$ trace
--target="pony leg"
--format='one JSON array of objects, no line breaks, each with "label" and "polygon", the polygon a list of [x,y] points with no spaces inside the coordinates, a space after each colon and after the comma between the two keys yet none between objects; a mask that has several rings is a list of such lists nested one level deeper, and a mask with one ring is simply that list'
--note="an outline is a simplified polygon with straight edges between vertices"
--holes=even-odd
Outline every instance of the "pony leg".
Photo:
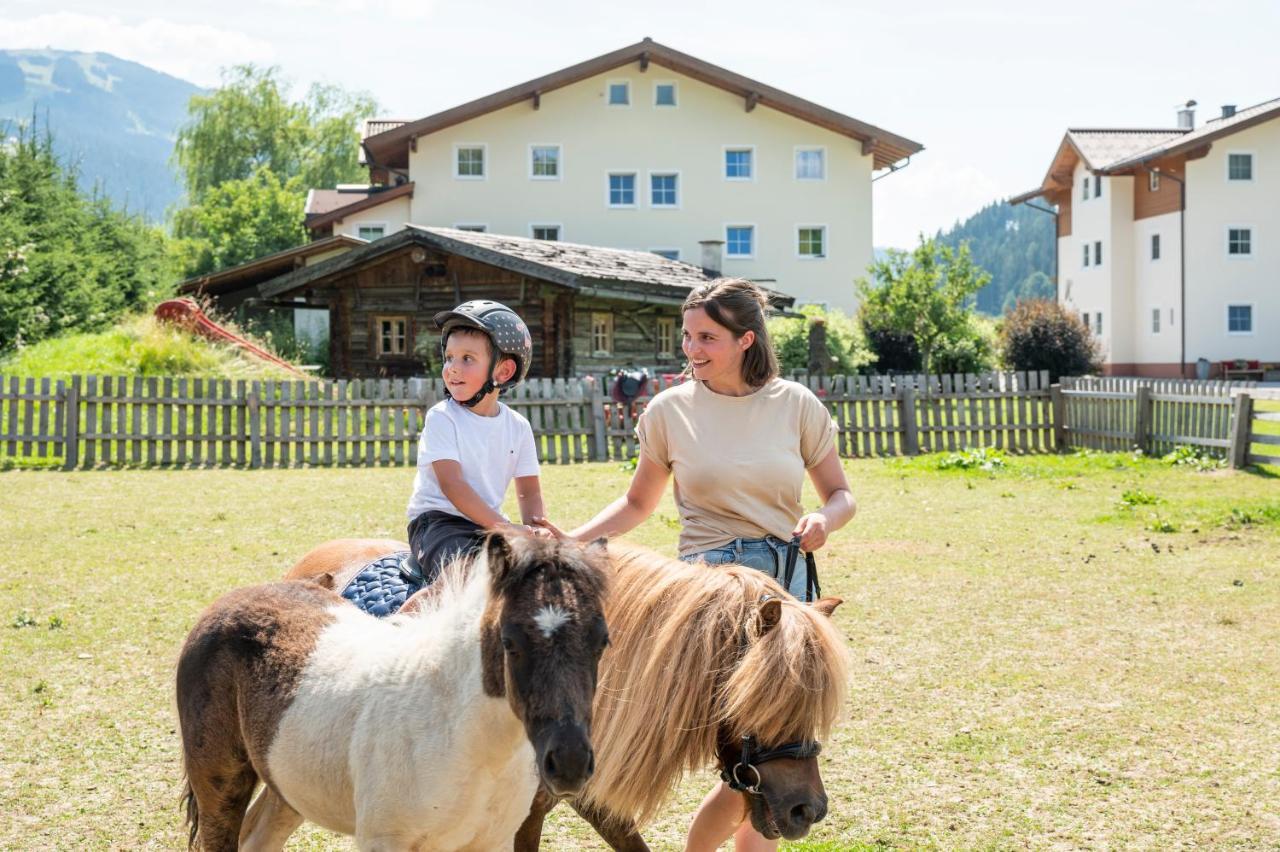
[{"label": "pony leg", "polygon": [[530,808],[530,812],[520,827],[514,839],[514,852],[538,852],[540,847],[541,835],[546,815],[557,806],[558,800],[546,791],[545,787],[540,785]]},{"label": "pony leg", "polygon": [[578,814],[592,826],[599,836],[617,852],[650,852],[650,849],[638,831],[633,821],[629,819],[619,819],[599,809],[591,807],[577,800],[571,800],[571,805]]},{"label": "pony leg", "polygon": [[188,775],[188,814],[194,847],[198,845],[202,852],[233,852],[237,850],[241,826],[257,781],[256,773],[246,763],[239,771],[224,775],[193,772]]},{"label": "pony leg", "polygon": [[305,818],[285,802],[270,786],[265,786],[250,808],[240,833],[240,849],[246,852],[278,852],[283,849],[288,838],[303,822]]}]

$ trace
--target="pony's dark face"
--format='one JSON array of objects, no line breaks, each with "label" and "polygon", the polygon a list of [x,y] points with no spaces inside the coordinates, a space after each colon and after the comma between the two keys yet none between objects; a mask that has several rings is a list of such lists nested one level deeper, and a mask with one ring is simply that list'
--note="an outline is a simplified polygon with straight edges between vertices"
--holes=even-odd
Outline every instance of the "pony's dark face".
[{"label": "pony's dark face", "polygon": [[600,657],[609,640],[604,613],[606,553],[602,543],[586,546],[523,535],[489,537],[486,549],[493,587],[482,639],[486,693],[506,697],[533,746],[542,783],[556,796],[579,793],[594,771],[594,755],[590,740],[591,716]]},{"label": "pony's dark face", "polygon": [[[812,825],[826,817],[827,800],[816,757],[796,758],[783,757],[754,765],[758,775],[757,794],[744,794],[748,814],[754,828],[767,839],[783,838],[794,841],[806,836]],[[722,732],[719,752],[722,769],[730,770],[740,762],[742,746],[729,743]],[[748,769],[740,771],[741,781],[753,783],[757,776]],[[766,749],[782,744],[764,744]]]}]

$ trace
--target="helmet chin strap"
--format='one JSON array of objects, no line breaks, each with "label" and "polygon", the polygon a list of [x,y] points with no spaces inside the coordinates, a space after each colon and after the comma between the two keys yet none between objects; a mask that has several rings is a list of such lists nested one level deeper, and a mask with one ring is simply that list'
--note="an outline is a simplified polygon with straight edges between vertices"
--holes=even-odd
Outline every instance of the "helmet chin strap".
[{"label": "helmet chin strap", "polygon": [[481,402],[483,398],[496,388],[491,376],[473,397],[467,400],[458,400],[451,395],[446,387],[446,393],[457,402],[465,407],[472,408]]}]

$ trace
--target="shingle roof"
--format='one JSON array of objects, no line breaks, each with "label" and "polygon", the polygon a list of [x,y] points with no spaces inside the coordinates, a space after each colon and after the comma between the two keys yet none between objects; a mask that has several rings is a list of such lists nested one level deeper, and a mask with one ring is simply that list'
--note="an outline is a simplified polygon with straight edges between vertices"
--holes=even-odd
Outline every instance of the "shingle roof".
[{"label": "shingle roof", "polygon": [[1182,137],[1188,131],[1176,129],[1068,129],[1067,136],[1085,159],[1089,167],[1096,169],[1106,168],[1111,164],[1162,143]]},{"label": "shingle roof", "polygon": [[1201,127],[1191,131],[1182,131],[1179,135],[1161,140],[1153,140],[1149,146],[1118,158],[1108,164],[1107,169],[1118,169],[1131,166],[1140,162],[1191,148],[1214,139],[1234,133],[1258,123],[1280,117],[1280,97],[1237,111],[1234,115],[1224,118],[1220,117],[1208,120]]}]

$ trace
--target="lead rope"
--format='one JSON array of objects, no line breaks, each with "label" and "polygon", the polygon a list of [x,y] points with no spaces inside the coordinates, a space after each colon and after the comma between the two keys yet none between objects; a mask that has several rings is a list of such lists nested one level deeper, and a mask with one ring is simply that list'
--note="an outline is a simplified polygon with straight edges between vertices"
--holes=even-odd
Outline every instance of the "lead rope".
[{"label": "lead rope", "polygon": [[[812,552],[805,551],[806,579],[805,602],[810,604],[820,598],[821,594],[815,558]],[[791,539],[787,546],[784,573],[784,587],[789,591],[800,551],[801,552],[800,540],[798,536]]]}]

